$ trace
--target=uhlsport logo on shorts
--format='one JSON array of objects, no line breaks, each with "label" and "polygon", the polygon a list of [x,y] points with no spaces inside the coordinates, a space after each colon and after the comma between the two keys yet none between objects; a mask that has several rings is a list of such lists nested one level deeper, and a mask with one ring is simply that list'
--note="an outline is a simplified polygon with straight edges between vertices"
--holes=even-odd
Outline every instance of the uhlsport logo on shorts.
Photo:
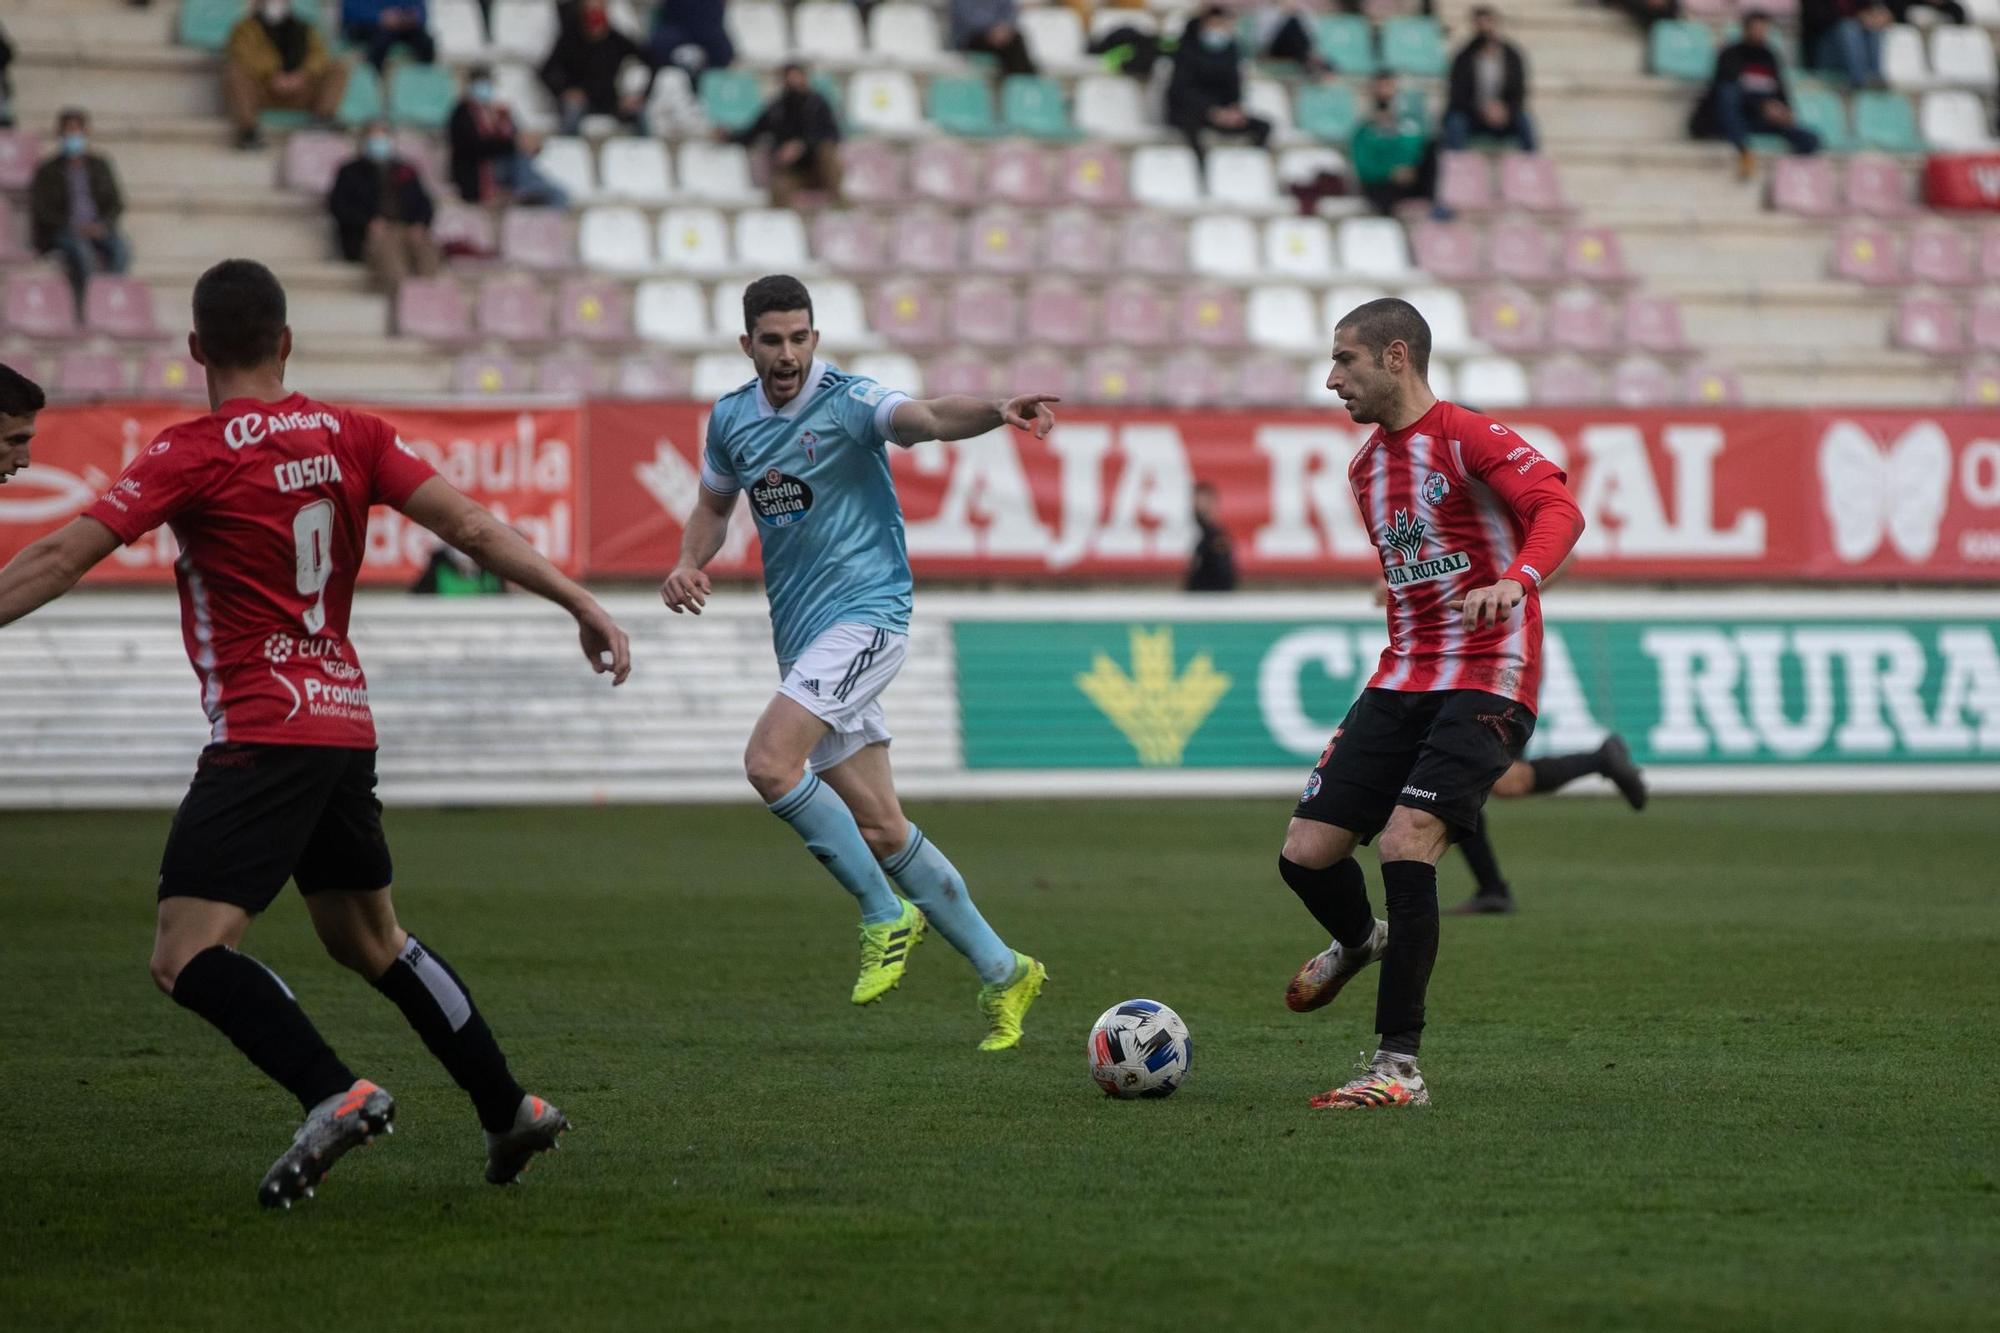
[{"label": "uhlsport logo on shorts", "polygon": [[759,518],[770,526],[781,527],[801,521],[808,515],[814,499],[813,491],[805,481],[773,468],[766,472],[761,482],[754,484],[750,491],[752,506]]}]

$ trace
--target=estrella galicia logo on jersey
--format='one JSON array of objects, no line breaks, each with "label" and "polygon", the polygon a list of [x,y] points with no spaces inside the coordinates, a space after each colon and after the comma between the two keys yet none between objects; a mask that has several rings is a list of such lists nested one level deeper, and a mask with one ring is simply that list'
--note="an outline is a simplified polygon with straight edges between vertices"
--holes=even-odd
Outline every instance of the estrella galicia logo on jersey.
[{"label": "estrella galicia logo on jersey", "polygon": [[1407,510],[1399,508],[1394,514],[1391,524],[1383,533],[1383,543],[1400,553],[1406,561],[1414,559],[1424,542],[1428,526],[1424,520],[1412,521]]},{"label": "estrella galicia logo on jersey", "polygon": [[1441,473],[1433,472],[1427,476],[1422,488],[1422,497],[1427,504],[1435,506],[1441,503],[1449,493],[1449,484]]},{"label": "estrella galicia logo on jersey", "polygon": [[804,520],[813,504],[813,492],[807,482],[773,468],[766,472],[761,482],[753,485],[750,490],[753,509],[760,518],[772,527],[782,527]]}]

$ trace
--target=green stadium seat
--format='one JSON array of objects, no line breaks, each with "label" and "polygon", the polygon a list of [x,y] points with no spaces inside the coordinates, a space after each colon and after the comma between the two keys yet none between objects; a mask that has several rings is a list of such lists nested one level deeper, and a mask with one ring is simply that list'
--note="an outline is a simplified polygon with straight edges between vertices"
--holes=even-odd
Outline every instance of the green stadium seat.
[{"label": "green stadium seat", "polygon": [[1846,102],[1838,92],[1824,87],[1803,85],[1793,89],[1792,100],[1795,114],[1801,125],[1817,134],[1825,151],[1849,152],[1855,145],[1849,126]]},{"label": "green stadium seat", "polygon": [[1435,19],[1422,16],[1403,16],[1386,20],[1380,29],[1382,65],[1391,72],[1410,77],[1437,78],[1446,74],[1447,60],[1442,31]]},{"label": "green stadium seat", "polygon": [[[744,71],[733,69],[709,69],[700,74],[699,100],[710,123],[717,128],[732,132],[745,129],[756,120],[762,109],[763,99],[756,77]],[[841,103],[836,96],[830,99],[837,108]]]},{"label": "green stadium seat", "polygon": [[1322,59],[1339,73],[1368,75],[1374,73],[1375,61],[1373,35],[1368,20],[1360,15],[1335,14],[1318,16],[1313,22],[1315,43]]},{"label": "green stadium seat", "polygon": [[1354,94],[1349,86],[1339,83],[1307,84],[1299,89],[1295,105],[1295,114],[1299,128],[1322,142],[1337,144],[1344,149],[1351,140],[1360,118]]},{"label": "green stadium seat", "polygon": [[363,61],[349,66],[349,78],[342,101],[336,112],[336,118],[343,126],[356,126],[384,117],[385,111],[383,91],[375,70]]},{"label": "green stadium seat", "polygon": [[1043,139],[1060,140],[1074,137],[1061,87],[1054,80],[1041,76],[1015,75],[1007,78],[1002,85],[1002,119],[1007,132]]},{"label": "green stadium seat", "polygon": [[407,124],[437,130],[444,126],[458,97],[456,82],[449,68],[443,65],[425,65],[401,62],[391,72],[388,102],[390,118],[399,124]]},{"label": "green stadium seat", "polygon": [[1856,95],[1853,104],[1854,136],[1862,148],[1898,153],[1923,152],[1925,145],[1919,132],[1911,102],[1901,94],[1892,92],[1861,92]]},{"label": "green stadium seat", "polygon": [[989,137],[997,131],[990,82],[977,76],[938,76],[931,80],[927,96],[927,117],[933,125],[948,134],[963,137]]},{"label": "green stadium seat", "polygon": [[1398,110],[1404,116],[1412,118],[1426,124],[1430,124],[1429,97],[1427,92],[1423,87],[1407,86],[1399,88],[1397,95]]},{"label": "green stadium seat", "polygon": [[1653,24],[1648,37],[1650,70],[1655,74],[1688,82],[1705,82],[1711,77],[1716,57],[1714,33],[1703,23],[1679,20],[1661,20]]},{"label": "green stadium seat", "polygon": [[244,0],[183,0],[177,32],[180,44],[205,50],[216,51],[224,48],[230,31],[246,10]]}]

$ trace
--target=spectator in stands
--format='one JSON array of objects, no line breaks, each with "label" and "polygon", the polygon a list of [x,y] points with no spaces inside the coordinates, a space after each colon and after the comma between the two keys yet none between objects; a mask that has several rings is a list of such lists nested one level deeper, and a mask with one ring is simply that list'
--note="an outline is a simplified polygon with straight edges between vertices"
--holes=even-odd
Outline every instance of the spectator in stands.
[{"label": "spectator in stands", "polygon": [[1237,12],[1247,19],[1253,34],[1252,51],[1257,59],[1296,66],[1304,73],[1317,77],[1328,72],[1329,68],[1319,56],[1305,8],[1293,3],[1251,3],[1240,7]]},{"label": "spectator in stands", "polygon": [[649,43],[653,64],[657,67],[673,66],[685,70],[692,80],[704,70],[726,68],[734,62],[734,48],[725,26],[723,0],[663,0],[654,16]]},{"label": "spectator in stands", "polygon": [[9,70],[13,56],[13,49],[5,34],[4,29],[0,29],[0,129],[12,128],[15,122],[11,104],[12,88]]},{"label": "spectator in stands", "polygon": [[224,53],[223,88],[225,102],[237,131],[239,148],[251,149],[262,146],[257,120],[262,111],[273,108],[307,111],[330,124],[342,100],[348,77],[347,66],[332,57],[315,26],[293,15],[291,0],[258,0],[256,8],[232,28]]},{"label": "spectator in stands", "polygon": [[1036,68],[1019,28],[1017,0],[950,0],[951,42],[957,50],[990,53],[998,58],[1003,75],[1035,74]]},{"label": "spectator in stands", "polygon": [[492,70],[484,65],[469,69],[462,98],[453,109],[447,127],[450,152],[450,173],[455,187],[465,202],[493,206],[512,204],[565,208],[569,202],[565,191],[538,171],[533,159],[540,146],[540,136],[520,134],[508,106],[497,100]]},{"label": "spectator in stands", "polygon": [[771,156],[770,194],[774,207],[789,208],[800,191],[812,191],[838,197],[841,185],[840,132],[833,108],[811,84],[804,66],[793,62],[783,67],[781,88],[752,125],[730,138],[751,147],[769,145]]},{"label": "spectator in stands", "polygon": [[1350,146],[1350,160],[1361,190],[1378,212],[1388,216],[1398,204],[1410,200],[1432,201],[1435,193],[1437,170],[1435,145],[1421,120],[1400,108],[1396,78],[1383,73],[1372,80],[1369,116],[1357,127]]},{"label": "spectator in stands", "polygon": [[1230,535],[1220,522],[1219,492],[1213,483],[1199,481],[1194,488],[1193,515],[1198,531],[1198,539],[1192,555],[1184,587],[1191,592],[1230,592],[1237,587],[1237,574]]},{"label": "spectator in stands", "polygon": [[1203,131],[1246,137],[1260,148],[1268,142],[1272,127],[1268,120],[1248,115],[1243,108],[1243,84],[1235,21],[1230,12],[1219,5],[1208,5],[1187,22],[1176,50],[1166,98],[1167,123],[1183,134],[1198,157],[1203,154]]},{"label": "spectator in stands", "polygon": [[1882,36],[1895,19],[1884,0],[1804,0],[1801,9],[1801,44],[1803,53],[1814,69],[1841,74],[1856,88],[1880,88],[1884,86],[1881,63]]},{"label": "spectator in stands", "polygon": [[29,198],[34,249],[40,254],[60,253],[80,312],[89,278],[96,273],[124,274],[130,263],[129,246],[117,228],[124,205],[114,170],[106,157],[90,152],[88,116],[80,109],[65,109],[58,118],[58,152],[40,165],[31,180]]},{"label": "spectator in stands", "polygon": [[401,44],[418,63],[432,64],[436,55],[435,43],[428,29],[428,0],[342,0],[341,19],[347,42],[363,49],[365,57],[378,72],[383,70],[391,50]]},{"label": "spectator in stands", "polygon": [[1475,33],[1452,61],[1448,82],[1448,101],[1443,123],[1446,148],[1463,150],[1474,134],[1515,140],[1524,152],[1536,152],[1535,130],[1527,111],[1527,63],[1518,46],[1501,37],[1498,11],[1483,4],[1472,11]]},{"label": "spectator in stands", "polygon": [[583,118],[592,115],[614,117],[636,132],[646,97],[621,92],[618,79],[628,60],[650,66],[643,51],[625,34],[612,26],[605,0],[578,0],[574,6],[562,6],[558,39],[539,72],[544,83],[557,100],[562,134],[578,134]]},{"label": "spectator in stands", "polygon": [[1751,134],[1770,133],[1785,136],[1795,153],[1810,154],[1819,150],[1818,136],[1797,123],[1790,106],[1780,60],[1769,41],[1771,23],[1768,15],[1753,10],[1744,14],[1740,39],[1718,53],[1714,76],[1694,114],[1691,130],[1695,138],[1726,138],[1738,151],[1738,179],[1749,179],[1756,167],[1749,143]]},{"label": "spectator in stands", "polygon": [[388,124],[376,121],[366,126],[360,137],[360,154],[340,168],[331,187],[328,201],[343,257],[350,262],[366,262],[377,287],[392,294],[406,276],[430,277],[439,271],[442,256],[431,230],[433,203],[414,165],[397,156]]}]

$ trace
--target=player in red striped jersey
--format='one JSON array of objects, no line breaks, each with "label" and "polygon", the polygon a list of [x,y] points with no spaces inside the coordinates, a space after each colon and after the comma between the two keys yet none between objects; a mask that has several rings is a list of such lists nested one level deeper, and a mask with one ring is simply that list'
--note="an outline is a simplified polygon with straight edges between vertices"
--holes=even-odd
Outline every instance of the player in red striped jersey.
[{"label": "player in red striped jersey", "polygon": [[[1540,584],[1568,555],[1585,526],[1559,469],[1503,424],[1435,397],[1427,383],[1431,331],[1413,305],[1384,298],[1349,311],[1337,327],[1328,387],[1341,397],[1354,421],[1377,427],[1349,465],[1349,481],[1364,521],[1376,539],[1388,592],[1389,642],[1370,681],[1330,740],[1293,814],[1280,859],[1281,875],[1334,940],[1300,968],[1287,990],[1287,1004],[1300,1012],[1324,1006],[1367,964],[1381,961],[1375,1024],[1381,1045],[1357,1077],[1312,1099],[1314,1107],[1343,1109],[1427,1104],[1430,1096],[1417,1064],[1427,986],[1436,954],[1439,917],[1436,864],[1452,841],[1474,831],[1487,797],[1533,729],[1541,671]],[[1374,918],[1354,849],[1379,835],[1387,921]]]},{"label": "player in red striped jersey", "polygon": [[182,549],[177,565],[184,636],[213,732],[162,854],[152,975],[162,991],[212,1024],[303,1105],[306,1121],[258,1187],[261,1204],[279,1207],[308,1195],[339,1156],[392,1126],[394,1099],[341,1062],[276,973],[237,949],[252,920],[294,879],[327,952],[390,998],[472,1101],[486,1135],[488,1181],[508,1184],[569,1125],[559,1110],[522,1089],[463,982],[441,957],[402,929],[390,900],[391,861],[375,793],[376,738],[365,677],[346,631],[372,504],[389,504],[503,577],[562,606],[576,619],[585,658],[620,684],[630,669],[627,639],[598,603],[502,522],[454,489],[377,417],[313,401],[283,384],[292,341],[283,289],[263,265],[233,259],[212,267],[195,286],[190,354],[205,368],[212,414],[165,430],[86,513],[23,551],[0,572],[0,627],[60,596],[117,547],[170,523]]}]

